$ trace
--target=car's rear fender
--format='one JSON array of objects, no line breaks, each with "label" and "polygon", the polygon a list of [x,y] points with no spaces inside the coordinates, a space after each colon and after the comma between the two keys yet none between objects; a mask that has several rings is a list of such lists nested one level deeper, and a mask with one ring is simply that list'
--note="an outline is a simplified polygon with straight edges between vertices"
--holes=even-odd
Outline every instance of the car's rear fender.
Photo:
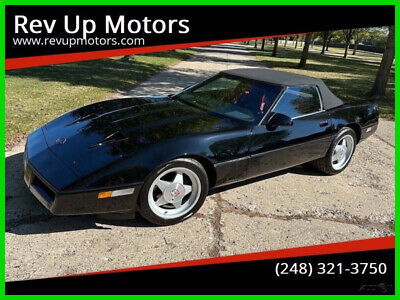
[{"label": "car's rear fender", "polygon": [[375,132],[377,128],[379,117],[378,106],[375,104],[365,103],[360,104],[347,104],[331,110],[330,115],[332,120],[332,124],[334,132],[338,132],[341,128],[345,127],[349,127],[353,129],[356,133],[359,142],[361,141],[369,136]]}]

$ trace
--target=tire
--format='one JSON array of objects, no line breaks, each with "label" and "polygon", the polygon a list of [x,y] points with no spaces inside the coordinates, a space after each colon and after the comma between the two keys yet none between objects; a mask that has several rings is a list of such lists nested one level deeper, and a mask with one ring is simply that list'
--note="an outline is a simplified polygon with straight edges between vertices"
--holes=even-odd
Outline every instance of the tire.
[{"label": "tire", "polygon": [[194,159],[182,158],[168,162],[152,172],[145,181],[139,196],[139,212],[143,218],[154,224],[164,226],[178,223],[192,216],[203,204],[208,193],[209,186],[207,173],[201,164]]},{"label": "tire", "polygon": [[[353,155],[356,147],[357,137],[355,132],[351,128],[345,127],[340,130],[335,138],[332,142],[328,151],[325,157],[310,162],[311,166],[320,171],[328,175],[334,175],[339,173],[343,171],[347,167],[350,162]],[[336,163],[334,161],[333,155],[338,152],[334,149],[342,144],[345,139],[346,148],[349,152],[345,151],[344,155],[345,158],[340,165],[339,160],[334,160],[338,163]],[[352,139],[352,146],[351,144]]]}]

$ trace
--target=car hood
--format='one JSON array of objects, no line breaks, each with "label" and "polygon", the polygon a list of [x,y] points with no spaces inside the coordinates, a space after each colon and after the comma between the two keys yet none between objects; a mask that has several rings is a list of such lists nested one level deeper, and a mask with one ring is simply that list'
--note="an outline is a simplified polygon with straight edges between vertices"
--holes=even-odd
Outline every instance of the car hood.
[{"label": "car hood", "polygon": [[164,97],[143,97],[141,98],[125,98],[98,102],[72,111],[46,124],[42,129],[48,146],[55,155],[82,176],[86,176],[95,171],[119,160],[133,156],[140,151],[145,151],[146,147],[171,139],[176,139],[186,136],[228,130],[238,125],[232,120],[212,115],[195,107]]}]

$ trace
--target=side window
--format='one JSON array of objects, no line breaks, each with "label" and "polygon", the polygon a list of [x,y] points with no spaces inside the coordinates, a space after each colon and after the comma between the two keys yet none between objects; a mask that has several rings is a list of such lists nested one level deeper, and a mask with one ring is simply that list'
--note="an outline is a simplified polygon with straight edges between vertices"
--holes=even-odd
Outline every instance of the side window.
[{"label": "side window", "polygon": [[316,86],[296,86],[294,87],[290,87],[286,90],[277,104],[273,110],[274,112],[278,112],[286,115],[292,118],[316,112],[322,110],[318,91]]}]

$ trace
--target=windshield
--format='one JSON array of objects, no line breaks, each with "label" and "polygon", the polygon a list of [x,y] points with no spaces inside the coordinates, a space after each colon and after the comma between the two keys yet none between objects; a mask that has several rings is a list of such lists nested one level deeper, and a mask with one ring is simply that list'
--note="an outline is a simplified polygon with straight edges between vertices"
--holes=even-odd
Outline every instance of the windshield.
[{"label": "windshield", "polygon": [[282,89],[281,86],[225,75],[218,75],[194,87],[188,89],[174,96],[174,98],[202,108],[208,111],[220,114],[229,117],[253,123],[258,123],[277,97]]}]

